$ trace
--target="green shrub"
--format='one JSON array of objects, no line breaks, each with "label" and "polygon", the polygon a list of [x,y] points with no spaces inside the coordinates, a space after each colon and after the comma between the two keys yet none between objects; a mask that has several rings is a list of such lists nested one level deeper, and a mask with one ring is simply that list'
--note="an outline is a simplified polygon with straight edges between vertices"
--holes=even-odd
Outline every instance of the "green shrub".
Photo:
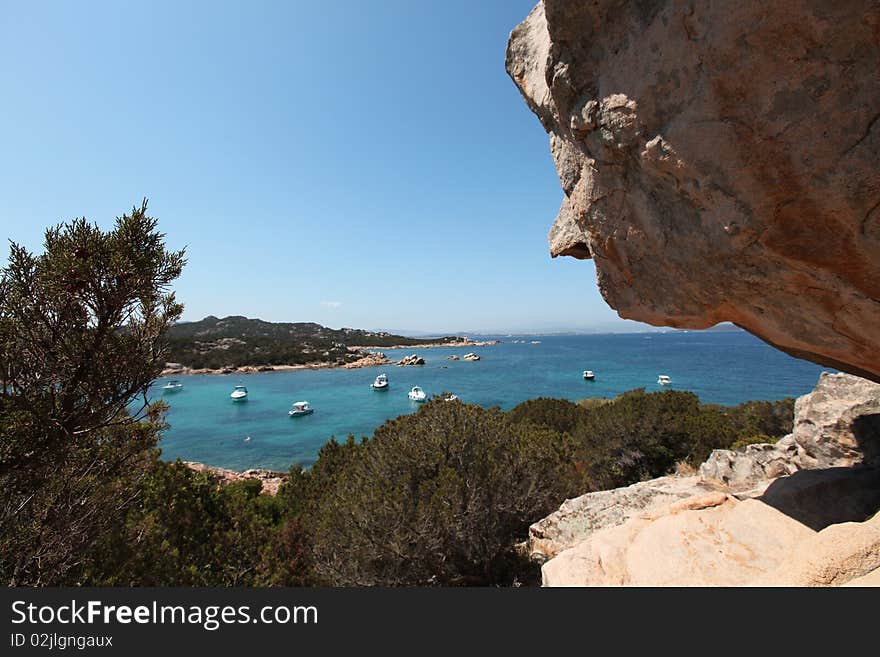
[{"label": "green shrub", "polygon": [[570,433],[583,416],[579,405],[564,399],[546,398],[537,398],[522,402],[508,412],[508,417],[515,422],[531,422],[541,426],[549,427],[559,432]]},{"label": "green shrub", "polygon": [[315,497],[302,520],[313,536],[315,568],[325,583],[336,585],[484,585],[510,583],[526,571],[532,576],[536,569],[523,564],[512,548],[515,541],[525,536],[528,526],[552,510],[577,488],[573,466],[573,444],[561,434],[529,424],[512,422],[500,412],[460,403],[434,400],[413,415],[390,420],[375,431],[373,439],[331,446],[318,460],[313,470],[292,485],[299,490],[311,490]]},{"label": "green shrub", "polygon": [[713,449],[726,448],[752,435],[762,435],[779,437],[790,431],[793,419],[793,399],[776,402],[748,402],[735,407],[701,404],[697,396],[690,392],[669,390],[647,394],[643,388],[622,393],[613,400],[583,400],[576,405],[566,401],[542,398],[522,403],[510,411],[509,416],[513,421],[528,421],[572,436],[578,445],[576,464],[584,479],[584,490],[600,490],[622,486],[669,473],[682,461],[695,468],[705,460]]},{"label": "green shrub", "polygon": [[756,444],[775,443],[776,440],[765,434],[758,434],[754,435],[746,436],[738,439],[730,445],[729,449],[734,450],[744,450],[748,445]]},{"label": "green shrub", "polygon": [[179,463],[167,463],[156,460],[142,487],[140,503],[127,514],[125,526],[114,532],[102,534],[80,578],[90,584],[132,586],[240,586],[301,585],[310,583],[306,538],[300,530],[298,521],[287,517],[280,499],[260,494],[261,482],[249,479],[223,486]]}]

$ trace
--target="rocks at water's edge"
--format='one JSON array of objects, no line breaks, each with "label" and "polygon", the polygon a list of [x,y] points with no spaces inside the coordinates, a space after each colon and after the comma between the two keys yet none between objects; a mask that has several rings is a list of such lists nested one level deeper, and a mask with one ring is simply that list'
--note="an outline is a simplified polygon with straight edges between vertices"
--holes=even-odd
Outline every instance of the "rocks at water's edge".
[{"label": "rocks at water's edge", "polygon": [[533,558],[544,563],[542,570],[544,585],[837,585],[851,581],[859,586],[876,580],[880,561],[880,463],[876,457],[880,439],[880,385],[848,375],[823,373],[814,391],[796,400],[794,432],[774,444],[752,445],[742,451],[716,450],[694,476],[664,477],[613,490],[591,493],[565,502],[558,511],[531,526],[528,546]]},{"label": "rocks at water's edge", "polygon": [[391,362],[383,352],[367,352],[354,362],[347,363],[342,367],[345,369],[352,369],[385,365]]},{"label": "rocks at water's edge", "polygon": [[319,362],[296,365],[286,365],[236,366],[238,367],[228,366],[218,369],[202,368],[191,368],[178,363],[166,363],[161,376],[187,375],[194,374],[248,374],[260,372],[308,370],[335,368],[340,367],[348,369],[379,366],[391,363],[384,353],[360,350],[350,350],[351,357],[356,359],[351,361],[339,360],[332,362]]},{"label": "rocks at water's edge", "polygon": [[416,354],[412,354],[403,358],[396,363],[397,366],[425,365],[425,360]]},{"label": "rocks at water's edge", "polygon": [[198,462],[184,461],[185,466],[197,472],[204,472],[215,481],[220,484],[224,485],[244,480],[255,479],[262,482],[261,494],[275,495],[283,482],[287,479],[287,474],[264,469],[251,469],[241,472],[207,465]]},{"label": "rocks at water's edge", "polygon": [[880,166],[880,78],[875,67],[880,58],[880,5],[876,2],[813,2],[809,0],[764,3],[661,0],[647,4],[614,0],[543,0],[510,35],[505,68],[546,130],[564,196],[549,236],[551,254],[594,259],[601,293],[623,318],[683,328],[705,328],[729,320],[792,354],[880,382]]}]

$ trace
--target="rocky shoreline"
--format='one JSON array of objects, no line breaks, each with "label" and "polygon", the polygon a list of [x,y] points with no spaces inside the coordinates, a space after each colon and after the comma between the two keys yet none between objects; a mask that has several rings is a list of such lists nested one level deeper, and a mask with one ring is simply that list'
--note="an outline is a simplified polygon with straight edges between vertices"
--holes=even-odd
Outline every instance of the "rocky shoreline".
[{"label": "rocky shoreline", "polygon": [[219,484],[224,485],[246,480],[258,480],[262,482],[261,494],[276,495],[280,486],[287,480],[287,474],[280,472],[264,469],[251,469],[241,472],[204,464],[200,462],[182,461],[185,466],[197,472],[206,473],[211,479]]},{"label": "rocky shoreline", "polygon": [[[252,365],[218,368],[194,368],[178,363],[166,363],[165,369],[161,372],[161,376],[209,374],[207,375],[248,374],[278,371],[310,370],[334,368],[352,369],[383,366],[393,364],[383,351],[375,351],[378,347],[358,346],[349,346],[348,351],[359,356],[357,360],[349,362],[322,362],[292,365],[268,365],[256,366]],[[426,349],[442,347],[481,347],[499,344],[502,340],[475,341],[467,339],[461,341],[446,343],[432,343],[416,345],[396,345],[380,348],[384,350],[409,349]]]},{"label": "rocky shoreline", "polygon": [[[448,347],[452,348],[471,347],[479,347],[496,345],[503,342],[499,340],[473,341],[467,338],[459,341],[443,343],[433,343],[410,345],[400,345],[384,346],[380,348],[384,350],[409,349],[437,348]],[[358,346],[350,346],[349,351],[360,351],[372,349],[377,349],[380,347]]]},{"label": "rocky shoreline", "polygon": [[188,375],[206,374],[210,375],[247,374],[282,371],[311,370],[335,368],[352,369],[385,365],[390,363],[389,358],[380,352],[363,353],[358,360],[350,362],[322,362],[292,365],[283,365],[243,366],[219,368],[193,368],[177,363],[166,363],[166,368],[161,372],[161,376]]}]

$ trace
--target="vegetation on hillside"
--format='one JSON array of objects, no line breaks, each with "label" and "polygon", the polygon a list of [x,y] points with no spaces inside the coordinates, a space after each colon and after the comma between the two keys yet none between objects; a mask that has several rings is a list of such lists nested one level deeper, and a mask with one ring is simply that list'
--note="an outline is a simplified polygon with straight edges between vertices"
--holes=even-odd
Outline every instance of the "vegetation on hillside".
[{"label": "vegetation on hillside", "polygon": [[222,319],[210,316],[196,322],[183,322],[173,325],[168,334],[169,360],[189,367],[219,369],[226,367],[288,365],[331,362],[342,363],[357,360],[358,355],[348,351],[348,346],[385,347],[399,345],[417,346],[422,344],[455,342],[461,339],[453,336],[427,339],[405,337],[383,332],[374,332],[351,328],[333,329],[314,323],[275,323],[233,315]]}]

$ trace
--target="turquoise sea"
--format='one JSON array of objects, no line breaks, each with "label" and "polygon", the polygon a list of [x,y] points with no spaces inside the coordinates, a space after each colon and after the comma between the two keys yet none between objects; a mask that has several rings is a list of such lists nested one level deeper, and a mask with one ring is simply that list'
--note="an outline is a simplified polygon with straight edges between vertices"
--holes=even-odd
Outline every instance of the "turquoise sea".
[{"label": "turquoise sea", "polygon": [[[182,390],[163,396],[160,388],[168,379],[156,381],[152,390],[170,404],[169,427],[160,444],[166,459],[180,458],[238,470],[258,467],[286,471],[292,463],[312,464],[321,445],[330,437],[367,436],[387,419],[416,411],[419,405],[407,399],[407,392],[417,384],[430,395],[453,391],[465,402],[508,409],[524,400],[541,396],[575,400],[587,397],[610,397],[641,386],[652,392],[663,388],[656,383],[659,373],[671,376],[673,389],[694,391],[704,402],[733,405],[748,400],[773,400],[810,392],[823,368],[788,356],[743,331],[673,332],[562,336],[498,336],[504,343],[487,347],[385,350],[393,361],[415,352],[427,360],[425,366],[310,370],[248,374],[181,376]],[[312,415],[290,418],[287,413],[293,401],[308,400],[315,409]],[[228,395],[239,382],[249,388],[248,402],[233,403]],[[383,392],[374,391],[369,385],[380,371],[388,373],[390,388]],[[470,350],[482,356],[480,362],[448,361],[449,354],[462,355]],[[581,377],[584,369],[594,370],[597,379],[589,383]]]}]

